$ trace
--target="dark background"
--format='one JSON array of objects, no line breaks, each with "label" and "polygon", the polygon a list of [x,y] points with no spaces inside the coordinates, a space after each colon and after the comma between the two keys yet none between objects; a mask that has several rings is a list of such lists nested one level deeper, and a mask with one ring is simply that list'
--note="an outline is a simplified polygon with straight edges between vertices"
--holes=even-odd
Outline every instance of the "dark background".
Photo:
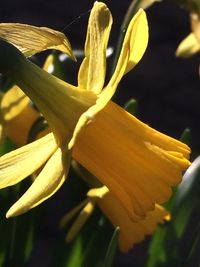
[{"label": "dark background", "polygon": [[[137,67],[124,78],[120,84],[117,94],[118,101],[122,106],[131,96],[138,100],[139,108],[138,117],[155,128],[174,137],[179,138],[181,134],[186,127],[190,128],[192,132],[191,146],[193,151],[192,158],[196,157],[200,153],[199,122],[200,109],[199,66],[199,55],[194,56],[186,60],[175,57],[175,52],[178,45],[183,38],[190,32],[189,17],[188,13],[179,7],[171,1],[165,1],[162,3],[157,3],[147,11],[147,15],[150,29],[150,41],[145,55]],[[94,1],[60,0],[55,1],[23,0],[14,1],[8,0],[1,3],[0,14],[0,18],[1,22],[17,22],[50,27],[65,32],[69,39],[73,48],[83,48],[89,11],[92,7]],[[63,189],[55,195],[56,196],[48,201],[49,209],[46,220],[41,223],[41,235],[37,242],[36,250],[35,248],[32,261],[31,266],[45,267],[48,266],[48,261],[53,243],[56,235],[55,226],[57,222],[55,218],[60,216],[63,211],[60,204],[65,198],[62,193]],[[114,0],[112,1],[104,1],[108,6],[112,13],[114,21],[110,42],[111,46],[116,44],[119,29],[126,11],[131,1],[127,0],[121,1]],[[136,248],[126,257],[118,255],[116,266],[138,266],[141,261],[142,255],[140,248]]]}]

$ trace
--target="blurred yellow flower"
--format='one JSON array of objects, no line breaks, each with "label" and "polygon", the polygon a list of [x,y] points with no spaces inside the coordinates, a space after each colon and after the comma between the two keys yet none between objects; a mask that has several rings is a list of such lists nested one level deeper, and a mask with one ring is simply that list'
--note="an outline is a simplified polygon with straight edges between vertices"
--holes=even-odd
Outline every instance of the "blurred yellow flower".
[{"label": "blurred yellow flower", "polygon": [[73,157],[82,164],[102,182],[118,200],[132,219],[136,220],[143,219],[149,211],[155,209],[155,203],[160,203],[165,201],[170,197],[171,187],[177,184],[181,179],[182,173],[191,163],[187,160],[190,150],[186,145],[155,130],[144,124],[110,101],[122,77],[136,65],[144,54],[148,40],[148,27],[145,12],[140,9],[131,21],[126,32],[120,55],[114,73],[105,87],[106,61],[106,50],[112,22],[112,16],[106,5],[100,2],[95,2],[90,15],[85,46],[85,57],[80,67],[78,77],[78,86],[76,87],[57,78],[47,73],[30,62],[16,48],[0,40],[0,51],[1,55],[0,70],[11,76],[16,83],[34,102],[47,120],[52,132],[44,137],[30,144],[3,156],[0,160],[0,188],[6,187],[17,183],[45,164],[35,181],[25,193],[11,208],[7,213],[7,217],[14,216],[25,212],[39,204],[55,193],[67,178],[73,148]]},{"label": "blurred yellow flower", "polygon": [[194,13],[194,12],[190,14],[191,27],[192,31],[179,45],[176,51],[176,56],[184,57],[186,58],[191,56],[194,54],[195,54],[200,51],[200,16],[198,13]]},{"label": "blurred yellow flower", "polygon": [[[17,85],[13,85],[6,93],[2,93],[0,97],[0,143],[3,143],[5,138],[9,137],[15,145],[20,146],[27,144],[29,133],[30,135],[30,130],[33,124],[39,116],[39,112],[38,112],[32,107],[30,99],[23,92]],[[49,67],[53,64],[53,56],[50,54],[47,58],[44,64],[43,69],[48,71]]]},{"label": "blurred yellow flower", "polygon": [[153,233],[156,228],[158,223],[164,223],[165,220],[169,220],[170,216],[168,212],[162,207],[156,204],[154,210],[147,213],[143,219],[136,221],[132,220],[128,215],[124,208],[115,196],[109,191],[107,187],[103,186],[103,187],[91,189],[87,194],[88,198],[79,205],[70,211],[63,218],[60,225],[63,227],[79,212],[80,212],[78,216],[70,228],[66,237],[67,242],[71,241],[76,235],[84,224],[91,214],[96,204],[98,205],[103,212],[108,218],[114,227],[120,226],[119,247],[122,252],[126,252],[130,249],[136,244],[144,240],[145,236]]},{"label": "blurred yellow flower", "polygon": [[1,144],[4,140],[4,137],[8,137],[18,146],[24,145],[27,143],[29,131],[32,125],[37,118],[39,114],[30,106],[30,100],[23,92],[18,86],[15,85],[5,93],[2,93],[0,104],[0,128],[1,126],[0,140]]}]

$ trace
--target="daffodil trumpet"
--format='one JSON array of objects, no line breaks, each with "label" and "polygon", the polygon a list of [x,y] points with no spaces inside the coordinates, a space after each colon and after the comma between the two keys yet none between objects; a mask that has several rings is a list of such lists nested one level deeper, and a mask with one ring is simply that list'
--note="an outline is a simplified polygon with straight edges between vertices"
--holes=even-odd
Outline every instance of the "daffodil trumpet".
[{"label": "daffodil trumpet", "polygon": [[145,13],[141,8],[135,15],[128,26],[122,46],[120,55],[114,72],[109,82],[105,86],[106,62],[106,50],[112,22],[112,16],[106,5],[100,2],[95,2],[90,15],[85,45],[85,57],[79,69],[77,86],[67,83],[47,73],[29,61],[13,46],[1,40],[0,45],[0,70],[10,76],[16,83],[31,99],[37,106],[48,122],[52,132],[40,139],[0,158],[0,188],[6,187],[17,183],[44,165],[36,179],[30,187],[18,201],[8,210],[7,217],[21,214],[36,206],[54,194],[60,187],[66,179],[70,165],[71,155],[99,179],[119,201],[132,219],[136,221],[145,217],[146,213],[155,208],[155,203],[161,203],[167,201],[171,193],[171,187],[181,181],[182,173],[190,164],[188,159],[190,151],[188,146],[153,129],[141,122],[114,103],[110,101],[122,77],[133,68],[141,59],[147,46],[148,38],[148,26]]},{"label": "daffodil trumpet", "polygon": [[96,205],[98,205],[107,218],[108,218],[114,227],[119,227],[120,231],[118,243],[119,243],[119,247],[122,252],[126,252],[132,248],[138,243],[144,240],[145,236],[153,233],[159,223],[163,223],[170,220],[170,215],[164,208],[157,204],[155,205],[155,209],[147,213],[144,219],[136,221],[131,220],[124,208],[115,196],[110,192],[106,186],[102,186],[97,188],[93,188],[88,191],[86,199],[74,208],[67,213],[62,219],[60,223],[60,227],[62,228],[79,213],[77,217],[69,229],[66,237],[66,241],[69,242],[76,236],[91,215]]}]

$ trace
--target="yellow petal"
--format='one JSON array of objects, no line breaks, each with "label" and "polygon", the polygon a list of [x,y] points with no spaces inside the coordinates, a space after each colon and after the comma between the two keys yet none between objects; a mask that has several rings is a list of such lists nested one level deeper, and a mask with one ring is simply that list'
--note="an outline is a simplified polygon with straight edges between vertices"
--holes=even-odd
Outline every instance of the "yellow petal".
[{"label": "yellow petal", "polygon": [[26,107],[30,102],[30,100],[23,92],[18,86],[15,85],[5,93],[2,99],[1,104],[1,110],[4,120],[10,120],[12,119],[21,113],[23,109],[27,108]]},{"label": "yellow petal", "polygon": [[86,199],[83,201],[78,205],[67,213],[62,219],[60,223],[60,227],[63,228],[77,213],[88,203],[88,199]]},{"label": "yellow petal", "polygon": [[104,197],[104,195],[108,193],[109,190],[108,189],[106,186],[103,186],[99,188],[94,188],[89,190],[87,194],[88,197],[93,198],[100,198],[100,199]]},{"label": "yellow petal", "polygon": [[55,150],[57,146],[56,145],[54,138],[52,134],[49,134],[44,137],[34,142],[13,151],[4,155],[4,156],[0,157],[0,188],[2,188],[13,185],[17,183],[22,180],[42,166],[50,156]]},{"label": "yellow petal", "polygon": [[186,58],[191,56],[196,53],[200,51],[200,45],[194,33],[190,33],[179,45],[176,51],[176,56]]},{"label": "yellow petal", "polygon": [[89,217],[92,213],[94,209],[96,201],[94,200],[96,199],[89,199],[88,202],[82,210],[77,218],[71,227],[68,233],[67,232],[66,241],[69,242],[78,234],[78,233],[88,219]]},{"label": "yellow petal", "polygon": [[[82,90],[55,77],[37,66],[28,60],[12,45],[0,39],[1,44],[0,49],[1,57],[0,68],[4,73],[9,75],[15,82],[30,98],[37,106],[40,111],[44,116],[57,139],[58,144],[68,143],[72,136],[75,127],[80,117],[89,107],[95,103],[96,99],[96,95],[91,91]],[[11,58],[11,62],[8,60]]]},{"label": "yellow petal", "polygon": [[143,55],[146,49],[148,42],[148,25],[146,16],[145,12],[141,9],[140,9],[133,18],[130,22],[123,42],[121,51],[115,71],[108,85],[108,87],[112,87],[121,80],[122,76],[128,72],[139,62]]},{"label": "yellow petal", "polygon": [[171,194],[171,187],[180,182],[182,175],[182,171],[186,169],[191,163],[187,160],[190,152],[188,146],[178,141],[155,130],[140,121],[114,103],[111,102],[100,112],[96,116],[95,120],[84,129],[78,137],[73,150],[73,157],[99,179],[120,201],[131,217],[135,220],[143,218],[147,212],[154,208],[155,203],[162,203],[168,200]]},{"label": "yellow petal", "polygon": [[61,187],[65,180],[69,169],[71,157],[71,154],[68,150],[68,153],[63,153],[59,147],[48,161],[40,173],[36,178],[33,183],[20,199],[10,208],[6,215],[7,218],[10,217],[19,215],[26,212],[31,209],[38,205],[50,197]]},{"label": "yellow petal", "polygon": [[[15,145],[20,146],[27,144],[29,137],[30,131],[33,124],[40,115],[32,106],[28,105],[27,105],[18,116],[15,117],[11,120],[6,123],[6,134],[12,141]],[[41,135],[44,136],[44,135],[45,134]]]},{"label": "yellow petal", "polygon": [[113,225],[115,227],[120,226],[119,245],[121,252],[126,252],[136,244],[144,240],[145,236],[151,234],[155,230],[158,223],[163,223],[165,219],[169,220],[169,213],[165,209],[158,205],[155,206],[155,210],[149,212],[143,220],[135,221],[131,220],[128,214],[124,208],[118,200],[111,192],[107,192],[102,198],[98,199],[97,203]]},{"label": "yellow petal", "polygon": [[[134,223],[133,221],[131,225],[128,225],[124,224],[125,228],[121,229],[121,234],[119,238],[119,246],[121,251],[124,252],[128,252],[134,245],[143,241],[147,235],[151,235],[156,229],[158,225],[159,224],[163,224],[164,222],[169,220],[170,216],[168,212],[162,207],[158,205],[156,205],[154,210],[148,213],[145,219],[141,221]],[[131,229],[128,232],[127,229]]]},{"label": "yellow petal", "polygon": [[111,14],[109,10],[105,4],[100,2],[95,2],[91,12],[89,20],[88,25],[87,35],[85,45],[85,57],[82,63],[79,71],[78,80],[78,87],[82,89],[94,91],[96,94],[100,93],[103,87],[105,78],[106,68],[106,50],[111,28],[112,22],[112,18]]},{"label": "yellow petal", "polygon": [[114,94],[118,84],[125,73],[131,70],[139,61],[143,55],[145,51],[148,41],[148,28],[146,16],[144,10],[140,9],[131,21],[127,30],[118,62],[114,73],[109,83],[99,95],[98,100],[97,98],[96,104],[91,107],[83,114],[80,116],[79,123],[76,127],[73,139],[77,135],[76,132],[79,132],[79,127],[83,127],[87,122],[92,121],[97,113],[105,107]]},{"label": "yellow petal", "polygon": [[194,33],[200,45],[200,14],[196,13],[192,13],[190,14],[191,20],[191,26],[192,30]]},{"label": "yellow petal", "polygon": [[54,57],[53,54],[49,54],[51,55],[47,55],[49,56],[47,57],[43,66],[43,70],[48,71],[46,72],[52,73],[53,65],[54,61]]},{"label": "yellow petal", "polygon": [[32,56],[36,53],[49,49],[56,49],[69,55],[73,59],[75,59],[72,51],[71,46],[66,36],[62,33],[46,27],[38,27],[25,24],[15,23],[0,23],[0,38],[9,42],[14,45],[22,52],[28,57]]}]

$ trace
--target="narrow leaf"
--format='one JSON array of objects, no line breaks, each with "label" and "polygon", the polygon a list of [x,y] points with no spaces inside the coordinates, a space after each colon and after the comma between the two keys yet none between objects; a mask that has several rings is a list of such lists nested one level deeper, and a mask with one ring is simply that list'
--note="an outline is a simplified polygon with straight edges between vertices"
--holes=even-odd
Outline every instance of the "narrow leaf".
[{"label": "narrow leaf", "polygon": [[112,267],[113,262],[117,246],[119,234],[120,233],[120,229],[121,228],[117,227],[116,228],[111,239],[106,255],[103,267]]}]

